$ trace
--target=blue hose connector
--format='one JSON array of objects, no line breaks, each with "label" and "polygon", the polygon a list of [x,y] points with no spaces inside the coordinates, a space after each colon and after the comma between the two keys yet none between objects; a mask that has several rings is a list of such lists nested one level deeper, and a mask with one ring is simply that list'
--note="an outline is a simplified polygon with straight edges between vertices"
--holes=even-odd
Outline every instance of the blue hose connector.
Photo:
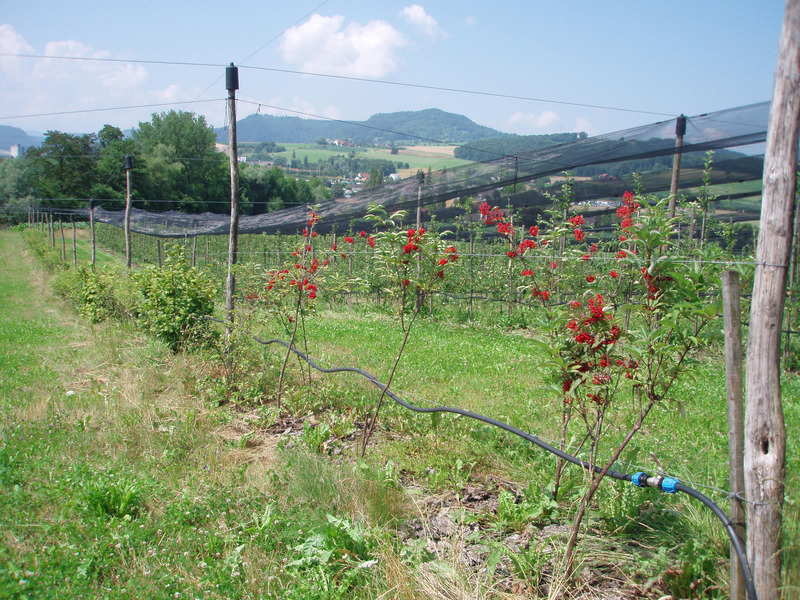
[{"label": "blue hose connector", "polygon": [[637,472],[631,476],[632,483],[638,487],[646,487],[646,482],[649,476],[646,472]]},{"label": "blue hose connector", "polygon": [[664,492],[669,493],[676,493],[676,486],[681,482],[677,479],[668,477],[663,479],[661,483],[661,488]]}]

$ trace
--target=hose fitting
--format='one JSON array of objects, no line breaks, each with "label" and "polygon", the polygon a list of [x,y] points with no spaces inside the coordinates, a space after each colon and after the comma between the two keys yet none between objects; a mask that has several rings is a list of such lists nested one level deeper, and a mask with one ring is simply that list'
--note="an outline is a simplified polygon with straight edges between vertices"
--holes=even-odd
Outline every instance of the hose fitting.
[{"label": "hose fitting", "polygon": [[677,490],[676,487],[680,482],[677,478],[667,477],[662,480],[661,485],[661,489],[666,493],[676,493]]}]

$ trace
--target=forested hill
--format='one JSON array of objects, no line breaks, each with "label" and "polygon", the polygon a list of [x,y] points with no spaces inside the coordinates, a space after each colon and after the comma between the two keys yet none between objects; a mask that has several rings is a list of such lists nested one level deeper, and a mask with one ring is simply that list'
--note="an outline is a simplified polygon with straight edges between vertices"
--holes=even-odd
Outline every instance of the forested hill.
[{"label": "forested hill", "polygon": [[29,135],[23,130],[15,127],[0,125],[0,150],[8,150],[14,145],[18,144],[26,147],[35,146],[41,143],[43,138]]},{"label": "forested hill", "polygon": [[[507,134],[475,123],[463,115],[448,113],[438,109],[427,110],[377,114],[362,122],[348,122],[265,115],[251,115],[237,122],[237,139],[242,142],[256,142],[313,143],[323,138],[327,140],[347,140],[357,145],[404,144],[438,141],[456,144],[473,142],[481,139],[502,137]],[[219,142],[228,143],[227,127],[214,130]]]}]

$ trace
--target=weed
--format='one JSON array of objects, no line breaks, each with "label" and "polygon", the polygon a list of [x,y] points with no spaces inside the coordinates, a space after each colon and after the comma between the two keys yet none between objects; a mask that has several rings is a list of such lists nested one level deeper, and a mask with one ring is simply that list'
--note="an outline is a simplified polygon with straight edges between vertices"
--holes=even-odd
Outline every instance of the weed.
[{"label": "weed", "polygon": [[307,419],[304,423],[302,438],[303,443],[311,452],[319,454],[327,450],[328,444],[331,434],[331,427],[326,423],[320,423],[314,427]]},{"label": "weed", "polygon": [[549,518],[558,507],[550,494],[534,494],[530,489],[525,499],[518,502],[516,496],[508,490],[502,490],[498,495],[498,502],[497,519],[505,530],[521,530],[530,524],[540,522]]},{"label": "weed", "polygon": [[139,516],[143,505],[142,492],[142,486],[136,481],[123,476],[99,475],[86,482],[83,486],[86,505],[89,511],[102,516],[124,519],[133,519]]}]

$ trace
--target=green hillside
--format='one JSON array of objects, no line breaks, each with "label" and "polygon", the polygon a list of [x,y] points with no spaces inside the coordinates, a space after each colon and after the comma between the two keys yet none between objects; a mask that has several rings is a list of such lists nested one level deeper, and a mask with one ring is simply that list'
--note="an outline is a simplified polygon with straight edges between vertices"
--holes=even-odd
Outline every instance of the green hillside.
[{"label": "green hillside", "polygon": [[[473,142],[480,139],[501,137],[506,134],[475,123],[466,117],[435,109],[377,114],[362,122],[351,122],[266,115],[251,115],[237,122],[237,138],[241,142],[313,143],[320,139],[335,140],[346,140],[356,145],[381,145],[419,143],[438,141],[456,144]],[[218,141],[226,144],[228,137],[227,128],[215,129]]]}]

